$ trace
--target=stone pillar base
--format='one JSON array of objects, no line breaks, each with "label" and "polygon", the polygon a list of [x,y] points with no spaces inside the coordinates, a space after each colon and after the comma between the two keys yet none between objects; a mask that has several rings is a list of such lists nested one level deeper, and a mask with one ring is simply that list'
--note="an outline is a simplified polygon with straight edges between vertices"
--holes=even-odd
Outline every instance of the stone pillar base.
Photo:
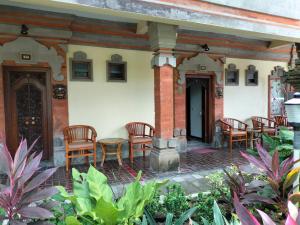
[{"label": "stone pillar base", "polygon": [[175,148],[159,149],[154,148],[151,152],[150,155],[150,167],[153,171],[157,172],[176,171],[178,170],[180,163],[180,158],[179,154],[176,150]]}]

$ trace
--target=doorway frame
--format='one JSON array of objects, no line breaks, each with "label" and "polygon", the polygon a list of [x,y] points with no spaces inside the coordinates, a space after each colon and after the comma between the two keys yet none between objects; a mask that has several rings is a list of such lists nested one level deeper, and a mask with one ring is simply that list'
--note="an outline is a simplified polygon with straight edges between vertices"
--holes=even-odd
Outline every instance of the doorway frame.
[{"label": "doorway frame", "polygon": [[5,124],[6,141],[10,138],[8,134],[10,134],[10,129],[11,129],[8,125],[8,120],[10,119],[9,115],[11,114],[10,109],[8,106],[9,103],[7,98],[9,90],[8,86],[9,84],[9,79],[6,78],[9,76],[10,71],[25,72],[38,72],[45,73],[46,89],[46,105],[47,111],[46,115],[47,119],[47,123],[48,127],[46,128],[47,134],[46,138],[48,139],[47,147],[48,149],[47,153],[47,157],[42,157],[48,160],[52,160],[53,158],[53,136],[52,103],[52,87],[51,83],[52,79],[51,70],[49,67],[33,66],[22,66],[24,65],[16,66],[8,66],[4,65],[2,66],[3,76],[3,84],[4,102]]},{"label": "doorway frame", "polygon": [[[186,73],[186,79],[207,79],[208,81],[208,94],[204,104],[208,106],[204,108],[206,108],[205,111],[205,118],[209,118],[208,119],[204,119],[204,132],[205,132],[203,140],[206,143],[212,143],[214,134],[213,128],[215,123],[215,95],[214,97],[215,89],[215,73]],[[186,114],[186,129],[189,129],[188,128],[187,113]],[[187,112],[188,112],[187,106],[187,102],[185,106],[186,113]],[[185,87],[185,93],[187,88],[188,87]]]}]

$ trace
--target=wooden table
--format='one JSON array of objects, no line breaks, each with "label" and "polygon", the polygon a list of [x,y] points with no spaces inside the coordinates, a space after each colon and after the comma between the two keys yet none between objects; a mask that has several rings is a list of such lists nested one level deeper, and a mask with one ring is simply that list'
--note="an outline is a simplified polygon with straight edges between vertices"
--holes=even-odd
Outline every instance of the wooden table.
[{"label": "wooden table", "polygon": [[[101,166],[103,167],[104,162],[106,158],[106,155],[117,155],[118,162],[121,167],[122,165],[122,144],[127,141],[127,140],[120,138],[109,138],[105,139],[102,139],[98,140],[98,142],[101,146],[102,150],[102,159]],[[115,152],[108,152],[107,149],[107,145],[117,145],[117,148]]]},{"label": "wooden table", "polygon": [[256,147],[254,146],[254,142],[261,138],[261,130],[256,129],[252,128],[247,128],[248,135],[250,140],[249,139],[250,143],[250,148],[254,149],[252,148]]}]

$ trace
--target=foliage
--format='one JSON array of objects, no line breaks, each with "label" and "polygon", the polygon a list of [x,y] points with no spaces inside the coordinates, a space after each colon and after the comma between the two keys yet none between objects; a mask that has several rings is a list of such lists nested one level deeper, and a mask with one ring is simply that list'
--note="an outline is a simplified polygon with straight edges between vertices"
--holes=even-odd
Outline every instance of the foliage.
[{"label": "foliage", "polygon": [[146,209],[150,214],[156,217],[164,217],[167,213],[167,211],[163,203],[162,197],[161,196],[161,192],[158,190],[157,190],[154,195],[154,196],[151,201],[147,204]]},{"label": "foliage", "polygon": [[66,224],[71,225],[80,224],[84,221],[87,224],[103,224],[107,225],[122,224],[133,224],[143,215],[145,206],[153,197],[156,190],[165,183],[151,182],[144,185],[144,186],[140,184],[141,172],[137,175],[136,181],[127,186],[125,194],[118,200],[113,199],[113,193],[110,187],[107,183],[107,178],[92,166],[91,165],[87,173],[81,173],[75,169],[72,169],[73,185],[73,194],[68,194],[63,187],[59,187],[61,194],[65,199],[70,200],[76,211],[76,216],[68,216],[66,219]]},{"label": "foliage", "polygon": [[54,187],[49,187],[39,191],[39,186],[43,183],[50,177],[51,177],[56,170],[56,168],[48,169],[38,174],[37,173],[42,156],[42,153],[33,152],[33,148],[35,141],[28,149],[26,140],[22,140],[17,150],[13,161],[13,159],[8,150],[6,144],[0,148],[0,171],[7,175],[9,181],[7,185],[0,185],[0,205],[4,210],[7,218],[11,222],[21,224],[24,219],[43,219],[53,217],[53,214],[48,210],[40,206],[35,206],[33,203],[37,201],[43,200],[57,193],[57,189]]},{"label": "foliage", "polygon": [[[187,220],[189,220],[189,225],[197,225],[197,223],[190,218],[197,209],[198,208],[194,207],[190,209],[189,209],[180,215],[178,219],[174,220],[175,217],[174,216],[172,213],[168,213],[166,216],[166,221],[163,223],[166,225],[184,225]],[[146,209],[145,214],[143,217],[142,225],[156,225],[156,223],[154,219],[150,213],[149,213]]]},{"label": "foliage", "polygon": [[208,221],[206,218],[202,217],[202,221],[204,225],[240,225],[240,223],[236,217],[232,217],[231,221],[229,221],[223,216],[221,210],[215,200],[212,209],[213,207],[213,221]]},{"label": "foliage", "polygon": [[148,212],[156,218],[166,217],[164,216],[168,213],[171,213],[175,218],[179,218],[180,215],[190,208],[189,202],[185,192],[181,185],[179,184],[171,184],[166,187],[166,194],[164,195],[161,194],[161,191],[157,191],[154,196],[154,197],[149,203],[146,208]]},{"label": "foliage", "polygon": [[53,196],[52,199],[47,201],[46,203],[49,205],[51,205],[51,211],[53,212],[54,216],[54,218],[49,219],[46,221],[50,223],[48,224],[62,225],[66,225],[65,220],[66,217],[74,215],[75,213],[73,206],[70,201],[64,199],[60,194],[57,194]]},{"label": "foliage", "polygon": [[[274,137],[272,137],[266,134],[263,134],[262,137],[264,145],[266,145],[271,156],[275,153],[276,149],[278,151],[280,160],[281,161],[291,156],[293,152],[293,143],[294,135],[293,131],[291,131],[282,127],[280,130],[278,135]],[[254,156],[258,156],[258,154],[257,149],[249,149],[248,152]]]},{"label": "foliage", "polygon": [[179,218],[180,215],[188,209],[189,209],[189,204],[187,199],[186,194],[184,190],[180,184],[172,184],[167,186],[167,193],[164,199],[164,205],[166,209],[167,212],[173,214],[175,218]]},{"label": "foliage", "polygon": [[[276,150],[272,157],[262,146],[258,144],[257,146],[259,158],[252,156],[242,152],[243,157],[247,159],[251,163],[255,165],[261,172],[267,176],[268,184],[261,189],[256,191],[261,196],[265,196],[270,199],[265,202],[266,198],[258,198],[254,200],[256,200],[275,205],[281,212],[285,213],[287,208],[286,206],[286,202],[288,194],[294,181],[297,179],[300,168],[291,169],[294,163],[292,158],[286,158],[283,162],[279,163],[279,154]],[[239,197],[242,195],[238,192],[237,196]],[[240,190],[236,190],[237,192]]]},{"label": "foliage", "polygon": [[[236,212],[240,220],[242,225],[260,225],[259,221],[255,218],[253,214],[248,210],[240,203],[238,198],[236,194],[234,197],[234,203],[236,210]],[[285,223],[285,225],[296,225],[300,224],[300,216],[299,209],[289,201],[288,204],[288,210],[287,217]],[[261,217],[264,225],[276,225],[276,224],[267,214],[260,210],[257,210]]]}]

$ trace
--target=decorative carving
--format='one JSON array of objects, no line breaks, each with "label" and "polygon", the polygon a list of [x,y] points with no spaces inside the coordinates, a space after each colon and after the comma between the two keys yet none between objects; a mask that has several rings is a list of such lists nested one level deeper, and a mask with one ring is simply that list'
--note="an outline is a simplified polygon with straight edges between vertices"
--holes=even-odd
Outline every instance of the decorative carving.
[{"label": "decorative carving", "polygon": [[87,60],[87,54],[85,52],[81,51],[76,51],[78,52],[74,52],[73,55],[73,60]]},{"label": "decorative carving", "polygon": [[238,86],[239,84],[239,71],[236,67],[236,65],[231,63],[231,64],[228,65],[228,68],[225,69],[225,85],[228,86]]},{"label": "decorative carving", "polygon": [[183,85],[185,82],[185,76],[186,72],[191,71],[198,72],[202,73],[213,72],[216,74],[216,81],[217,85],[222,85],[222,76],[223,68],[220,64],[216,62],[206,54],[200,53],[198,55],[189,59],[184,59],[182,63],[178,66],[179,75],[179,79],[177,81],[178,84]]},{"label": "decorative carving", "polygon": [[122,56],[118,54],[113,54],[111,57],[111,62],[118,63],[122,63]]},{"label": "decorative carving", "polygon": [[279,66],[275,66],[274,68],[275,69],[271,71],[271,76],[278,77],[282,77],[283,76],[285,71],[283,67]]},{"label": "decorative carving", "polygon": [[65,85],[59,84],[55,84],[57,85],[53,85],[53,98],[58,99],[65,99],[66,97],[67,92],[66,88],[67,89]]},{"label": "decorative carving", "polygon": [[154,55],[151,61],[151,65],[153,69],[154,66],[162,67],[161,66],[165,65],[169,65],[175,68],[176,66],[176,57],[171,54],[166,54],[160,53],[155,55]]},{"label": "decorative carving", "polygon": [[245,78],[246,86],[257,86],[258,84],[258,71],[254,65],[249,65],[247,70],[245,70]]},{"label": "decorative carving", "polygon": [[223,96],[223,87],[216,87],[216,97],[218,98],[222,98]]},{"label": "decorative carving", "polygon": [[[20,37],[13,41],[5,43],[3,46],[0,46],[0,64],[5,60],[10,60],[14,61],[18,64],[35,64],[39,62],[47,62],[51,68],[54,80],[59,81],[63,81],[64,77],[61,71],[61,67],[64,62],[63,56],[58,55],[57,51],[53,47],[49,48],[41,44],[33,39],[29,37]],[[30,60],[25,60],[20,57],[20,53],[24,53],[25,52],[32,57]]]}]

